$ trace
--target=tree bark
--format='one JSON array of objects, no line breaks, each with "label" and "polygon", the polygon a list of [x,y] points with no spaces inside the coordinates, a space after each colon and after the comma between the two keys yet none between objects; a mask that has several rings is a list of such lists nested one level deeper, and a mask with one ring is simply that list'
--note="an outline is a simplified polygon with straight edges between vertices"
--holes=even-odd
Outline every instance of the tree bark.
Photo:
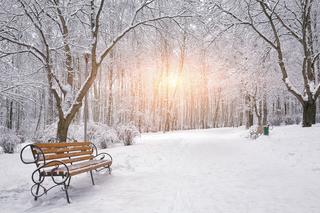
[{"label": "tree bark", "polygon": [[13,129],[13,101],[10,101],[9,107],[9,111],[8,116],[7,125],[8,129]]},{"label": "tree bark", "polygon": [[267,102],[266,95],[264,95],[263,104],[263,110],[262,108],[263,112],[263,118],[262,125],[267,125],[268,121],[268,107]]},{"label": "tree bark", "polygon": [[245,97],[245,103],[246,107],[245,111],[246,123],[246,129],[249,129],[253,124],[253,119],[252,104],[249,96],[247,94]]},{"label": "tree bark", "polygon": [[65,142],[67,141],[67,137],[69,125],[70,123],[66,121],[68,120],[63,119],[59,119],[57,133],[57,140],[60,142]]},{"label": "tree bark", "polygon": [[[108,126],[112,126],[113,124],[113,120],[112,116],[113,110],[113,82],[114,78],[113,76],[114,72],[113,67],[113,63],[112,61],[109,68],[108,79],[108,105],[107,118],[107,122]],[[111,60],[115,60],[113,58],[113,54],[111,51]]]},{"label": "tree bark", "polygon": [[252,125],[253,127],[253,114],[251,110],[247,110],[249,111],[246,111],[247,122],[246,123],[246,128],[249,129]]},{"label": "tree bark", "polygon": [[239,115],[239,126],[242,126],[243,124],[243,112],[240,112]]},{"label": "tree bark", "polygon": [[311,127],[313,123],[314,124],[315,124],[316,118],[316,102],[314,101],[305,101],[303,105],[303,127]]}]

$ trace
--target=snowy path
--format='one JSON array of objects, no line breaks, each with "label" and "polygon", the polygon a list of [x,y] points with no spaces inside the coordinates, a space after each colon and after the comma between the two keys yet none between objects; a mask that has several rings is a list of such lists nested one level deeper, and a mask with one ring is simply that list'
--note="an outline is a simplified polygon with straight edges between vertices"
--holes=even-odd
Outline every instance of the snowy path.
[{"label": "snowy path", "polygon": [[[0,212],[106,212],[115,213],[126,212],[149,213],[153,212],[170,213],[207,213],[211,212],[242,213],[267,213],[320,212],[320,127],[305,129],[293,126],[291,127],[282,127],[275,129],[270,137],[263,137],[253,141],[244,138],[245,130],[237,129],[223,129],[187,131],[163,134],[147,134],[142,137],[142,142],[130,147],[116,147],[108,150],[114,157],[113,174],[110,176],[106,174],[95,174],[96,185],[91,187],[89,174],[85,174],[75,177],[70,192],[72,205],[66,204],[64,193],[58,190],[51,191],[37,202],[33,201],[29,191],[31,185],[30,176],[33,167],[22,165],[17,154],[13,155],[0,155],[2,173],[0,187]],[[18,174],[17,169],[23,171]]]}]

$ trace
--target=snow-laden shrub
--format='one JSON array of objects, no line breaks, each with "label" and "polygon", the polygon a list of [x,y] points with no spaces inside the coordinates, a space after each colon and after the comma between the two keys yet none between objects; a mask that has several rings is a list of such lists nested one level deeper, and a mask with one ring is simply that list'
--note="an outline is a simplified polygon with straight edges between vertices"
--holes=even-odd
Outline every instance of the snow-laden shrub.
[{"label": "snow-laden shrub", "polygon": [[271,118],[270,123],[275,126],[280,126],[282,124],[282,120],[278,118],[274,118],[276,119],[272,119]]},{"label": "snow-laden shrub", "polygon": [[4,153],[14,153],[15,150],[17,145],[21,142],[21,139],[11,130],[5,127],[1,126],[0,127],[0,145]]},{"label": "snow-laden shrub", "polygon": [[300,116],[295,118],[295,122],[296,124],[300,124],[302,120]]},{"label": "snow-laden shrub", "polygon": [[[98,147],[103,149],[108,147],[116,143],[121,143],[121,142],[125,145],[129,145],[133,144],[135,137],[140,136],[140,132],[138,130],[135,126],[130,124],[126,125],[122,125],[115,127],[109,127],[108,125],[99,123],[88,123],[87,130],[87,141],[91,141]],[[57,124],[56,123],[49,125],[44,131],[39,131],[34,138],[34,142],[46,142],[50,141],[56,137],[56,132]],[[84,141],[84,124],[73,124],[69,126],[68,137],[68,141]]]},{"label": "snow-laden shrub", "polygon": [[[88,123],[87,130],[87,138],[86,140],[94,143],[97,147],[102,148],[106,148],[110,146],[111,144],[115,143],[119,143],[120,141],[116,130],[112,128],[107,125],[99,123]],[[35,142],[39,141],[40,142],[51,142],[49,141],[55,142],[57,125],[55,122],[54,124],[50,125],[44,130],[37,133],[37,137],[34,138]],[[67,141],[84,141],[84,124],[72,124],[69,128]]]},{"label": "snow-laden shrub", "polygon": [[287,116],[289,117],[286,117],[284,122],[285,122],[286,125],[292,125],[296,123],[296,122],[295,118],[291,117]]},{"label": "snow-laden shrub", "polygon": [[131,124],[126,124],[128,125],[122,125],[117,127],[118,135],[120,139],[123,143],[125,146],[132,145],[134,142],[134,138],[138,136],[140,136],[140,132],[138,131],[137,127]]},{"label": "snow-laden shrub", "polygon": [[248,131],[249,133],[249,138],[253,139],[257,139],[262,133],[263,131],[262,127],[257,125],[254,125],[250,127]]},{"label": "snow-laden shrub", "polygon": [[[112,128],[107,125],[103,124],[91,123],[88,127],[88,132],[87,136],[89,140],[95,144],[97,146],[103,149],[108,147],[115,143],[119,143],[120,141],[116,130]],[[83,132],[82,130],[82,134],[83,136]],[[80,129],[82,128],[77,128]]]},{"label": "snow-laden shrub", "polygon": [[41,131],[39,131],[35,134],[33,138],[32,137],[33,142],[45,143],[50,141],[55,138],[56,138],[56,131],[57,125],[58,124],[54,123],[50,125],[47,125],[45,129]]}]

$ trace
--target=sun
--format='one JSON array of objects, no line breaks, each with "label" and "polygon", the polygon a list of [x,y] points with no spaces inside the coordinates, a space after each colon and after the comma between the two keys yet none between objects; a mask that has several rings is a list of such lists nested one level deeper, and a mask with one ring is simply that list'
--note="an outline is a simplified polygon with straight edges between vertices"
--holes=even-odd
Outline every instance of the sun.
[{"label": "sun", "polygon": [[166,79],[166,84],[167,84],[169,88],[175,89],[177,87],[178,83],[179,77],[177,73],[170,72],[167,76]]},{"label": "sun", "polygon": [[164,95],[169,94],[173,94],[177,92],[183,83],[184,82],[183,77],[183,76],[179,74],[180,73],[174,71],[170,71],[170,72],[163,73],[159,80],[159,84],[158,90],[159,88],[159,94],[163,94]]}]

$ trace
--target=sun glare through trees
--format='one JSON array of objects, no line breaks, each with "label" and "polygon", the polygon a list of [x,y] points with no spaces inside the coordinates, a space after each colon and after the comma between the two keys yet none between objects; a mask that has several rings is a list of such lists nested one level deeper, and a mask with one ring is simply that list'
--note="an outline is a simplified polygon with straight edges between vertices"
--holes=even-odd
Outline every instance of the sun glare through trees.
[{"label": "sun glare through trees", "polygon": [[81,124],[84,120],[98,125],[102,124],[111,127],[129,124],[137,128],[140,132],[177,130],[184,129],[240,126],[244,125],[248,128],[255,123],[260,126],[272,123],[276,125],[299,123],[308,128],[319,119],[317,112],[320,92],[319,79],[320,56],[319,51],[319,5],[313,0],[301,0],[294,2],[288,0],[272,1],[267,0],[239,1],[165,1],[161,0],[125,1],[93,0],[88,3],[70,0],[58,1],[1,0],[0,61],[2,69],[0,86],[1,124],[11,129],[25,130],[26,120],[32,120],[32,131],[28,133],[44,131],[49,128],[56,129],[56,137],[60,140],[66,140],[70,126]]},{"label": "sun glare through trees", "polygon": [[[4,174],[0,175],[0,213],[15,212],[42,213],[46,212],[65,213],[91,212],[130,213],[166,212],[185,213],[316,213],[320,212],[320,98],[320,0],[0,0],[0,169]],[[36,168],[29,166],[22,167],[22,163],[35,164]],[[71,205],[64,205],[64,195]]]}]

